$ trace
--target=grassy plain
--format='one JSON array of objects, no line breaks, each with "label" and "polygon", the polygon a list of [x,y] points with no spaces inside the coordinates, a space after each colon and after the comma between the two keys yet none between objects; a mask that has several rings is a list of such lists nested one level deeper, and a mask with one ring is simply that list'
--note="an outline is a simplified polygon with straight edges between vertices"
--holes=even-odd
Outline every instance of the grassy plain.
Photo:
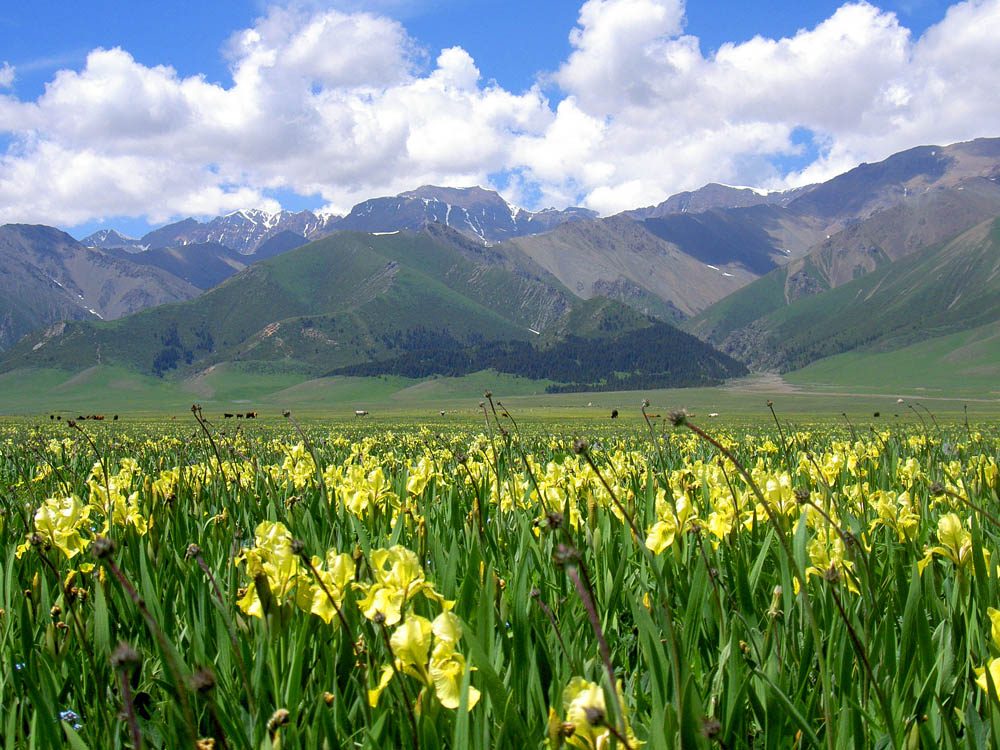
[{"label": "grassy plain", "polygon": [[[257,410],[263,416],[279,416],[284,408],[304,416],[352,418],[356,409],[368,410],[373,419],[438,417],[443,410],[448,418],[476,419],[484,391],[490,390],[506,405],[528,419],[606,419],[614,408],[626,419],[638,419],[638,405],[647,398],[655,415],[683,408],[702,416],[717,412],[721,421],[751,422],[771,419],[766,403],[771,400],[783,420],[841,419],[844,412],[854,422],[918,421],[912,405],[919,402],[940,418],[964,419],[966,406],[971,420],[1000,416],[1000,389],[982,349],[992,347],[991,331],[976,330],[922,343],[898,352],[863,356],[840,355],[786,376],[755,375],[712,388],[656,389],[646,391],[545,394],[545,382],[485,371],[458,378],[437,377],[421,381],[392,376],[367,378],[341,377],[312,379],[286,374],[248,374],[229,364],[219,365],[185,381],[140,376],[117,367],[94,367],[77,374],[54,370],[21,370],[0,375],[0,414],[25,415],[54,413],[69,416],[94,413],[127,416],[186,416],[192,403],[200,403],[209,415]],[[963,370],[960,359],[969,350],[976,356]]]}]

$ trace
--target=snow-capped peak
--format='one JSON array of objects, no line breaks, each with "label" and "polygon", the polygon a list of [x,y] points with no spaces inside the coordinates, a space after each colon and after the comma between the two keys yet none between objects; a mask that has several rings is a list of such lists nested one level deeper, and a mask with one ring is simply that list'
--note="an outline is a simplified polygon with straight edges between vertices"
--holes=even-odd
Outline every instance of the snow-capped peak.
[{"label": "snow-capped peak", "polygon": [[736,190],[748,190],[759,196],[766,196],[776,191],[773,191],[768,189],[749,186],[742,186],[730,185],[723,183],[718,183],[720,186]]}]

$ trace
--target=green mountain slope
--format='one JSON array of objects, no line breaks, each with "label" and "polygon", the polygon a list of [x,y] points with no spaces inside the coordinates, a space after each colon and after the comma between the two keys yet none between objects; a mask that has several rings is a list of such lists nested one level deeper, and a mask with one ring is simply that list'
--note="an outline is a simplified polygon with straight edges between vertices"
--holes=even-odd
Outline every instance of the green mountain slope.
[{"label": "green mountain slope", "polygon": [[783,377],[790,384],[841,391],[861,391],[885,393],[910,392],[931,396],[939,392],[962,393],[981,398],[996,398],[1000,392],[1000,320],[979,327],[928,339],[893,351],[875,352],[856,350],[821,359],[799,370],[787,374]]},{"label": "green mountain slope", "polygon": [[682,328],[718,346],[756,321],[804,297],[839,286],[918,250],[951,238],[971,227],[1000,213],[1000,185],[983,178],[964,180],[949,188],[937,188],[913,196],[865,220],[852,225],[819,243],[805,256],[791,261],[721,300],[685,323]]},{"label": "green mountain slope", "polygon": [[1000,318],[1000,218],[981,223],[948,242],[921,251],[881,267],[849,283],[823,293],[801,299],[766,316],[726,340],[726,351],[761,369],[795,370],[821,358],[853,350],[889,351],[933,337],[950,334],[995,322]]},{"label": "green mountain slope", "polygon": [[526,342],[491,342],[463,348],[416,350],[390,359],[370,362],[334,370],[330,375],[391,375],[414,378],[423,378],[431,375],[462,376],[486,369],[564,384],[548,386],[549,392],[568,391],[619,390],[671,386],[715,385],[725,379],[748,374],[745,366],[693,337],[668,324],[657,322],[647,327],[588,338],[572,335],[539,349]]},{"label": "green mountain slope", "polygon": [[241,362],[262,372],[316,373],[413,349],[462,346],[489,340],[525,340],[565,330],[567,325],[621,330],[650,325],[648,320],[628,311],[610,314],[601,303],[575,310],[583,304],[540,267],[515,264],[509,255],[496,255],[447,229],[376,236],[345,231],[252,265],[192,301],[153,308],[109,323],[68,321],[27,338],[9,352],[0,365],[3,371],[21,367],[54,367],[77,370],[94,365],[116,365],[147,374],[189,373],[226,361]]}]

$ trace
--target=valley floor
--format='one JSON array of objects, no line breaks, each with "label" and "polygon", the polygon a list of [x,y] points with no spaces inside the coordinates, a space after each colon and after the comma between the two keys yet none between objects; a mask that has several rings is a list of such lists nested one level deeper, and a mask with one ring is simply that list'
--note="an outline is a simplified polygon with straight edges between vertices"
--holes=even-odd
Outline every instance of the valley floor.
[{"label": "valley floor", "polygon": [[828,371],[810,372],[813,368],[787,375],[759,374],[733,380],[720,387],[637,391],[545,394],[546,383],[487,371],[458,378],[435,377],[419,381],[397,377],[303,379],[292,375],[249,375],[221,366],[183,382],[140,376],[110,367],[94,367],[77,374],[52,370],[11,372],[0,376],[0,414],[17,415],[53,414],[66,418],[94,413],[125,416],[188,416],[192,403],[201,404],[206,413],[221,418],[223,413],[259,412],[262,417],[279,417],[284,408],[308,416],[354,419],[355,410],[365,410],[374,419],[390,416],[429,416],[468,419],[481,415],[480,400],[487,389],[514,413],[525,418],[609,418],[614,409],[625,419],[641,419],[640,405],[644,398],[650,401],[649,413],[665,418],[670,411],[683,408],[705,418],[714,413],[724,420],[757,421],[772,419],[767,403],[772,401],[779,418],[791,420],[820,417],[840,420],[843,413],[855,422],[918,419],[915,410],[925,406],[937,416],[963,419],[967,410],[970,418],[988,419],[1000,415],[1000,394],[957,379],[951,386],[937,381],[933,386],[900,387],[902,382],[873,374],[870,381],[830,377]]}]

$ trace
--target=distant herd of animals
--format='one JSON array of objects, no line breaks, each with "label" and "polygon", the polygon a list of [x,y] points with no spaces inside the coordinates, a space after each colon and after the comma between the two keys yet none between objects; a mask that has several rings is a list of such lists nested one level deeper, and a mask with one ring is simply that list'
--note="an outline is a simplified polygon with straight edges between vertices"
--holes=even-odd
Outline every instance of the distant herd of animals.
[{"label": "distant herd of animals", "polygon": [[[234,418],[239,419],[255,419],[259,416],[257,411],[248,411],[244,413],[223,413],[223,418],[228,419]],[[77,416],[77,421],[92,420],[103,421],[106,416],[99,414],[91,414]],[[368,410],[355,410],[355,417],[362,417],[369,416]],[[618,409],[613,409],[610,415],[611,419],[617,419],[619,415]],[[50,420],[61,420],[63,416],[54,414],[49,415]],[[653,418],[658,418],[660,414],[650,414],[646,417]],[[708,415],[710,417],[717,417],[718,413],[713,412]],[[111,419],[116,422],[119,418],[116,413]],[[441,411],[440,415],[445,416],[445,411]],[[876,411],[875,416],[879,416]]]},{"label": "distant herd of animals", "polygon": [[[77,417],[77,421],[93,420],[102,421],[105,419],[105,415],[92,414],[88,415],[80,415]],[[51,414],[49,416],[50,420],[61,420],[63,416],[59,415]],[[120,417],[116,414],[112,416],[112,421],[117,421]]]}]

